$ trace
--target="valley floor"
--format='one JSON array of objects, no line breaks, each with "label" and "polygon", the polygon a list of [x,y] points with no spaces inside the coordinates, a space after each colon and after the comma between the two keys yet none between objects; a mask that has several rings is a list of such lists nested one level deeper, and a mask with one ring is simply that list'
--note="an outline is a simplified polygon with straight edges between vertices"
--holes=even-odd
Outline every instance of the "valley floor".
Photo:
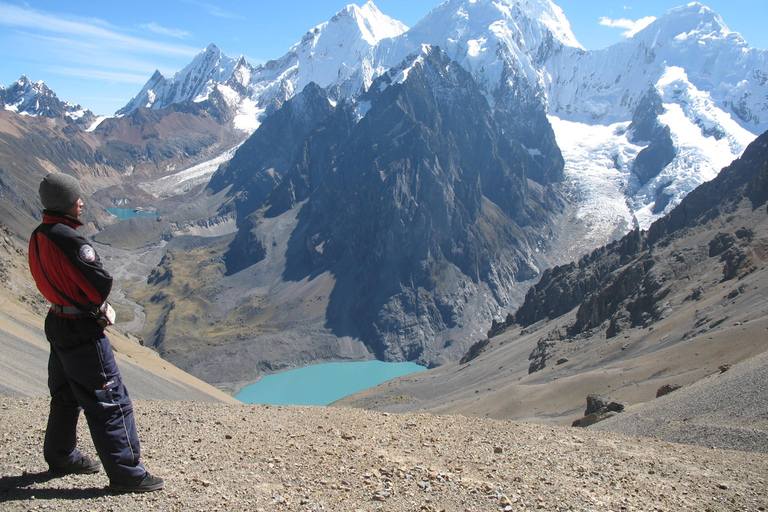
[{"label": "valley floor", "polygon": [[[395,414],[329,407],[225,405],[147,400],[136,400],[136,414],[146,467],[166,479],[166,490],[142,495],[119,495],[106,492],[107,478],[103,473],[51,479],[47,473],[41,450],[47,406],[45,398],[1,398],[0,429],[3,433],[0,461],[0,499],[2,510],[198,510],[479,511],[527,509],[593,511],[709,510],[714,511],[761,510],[767,509],[768,455],[682,445],[609,433],[458,416]],[[79,435],[85,453],[95,455],[83,421]]]}]

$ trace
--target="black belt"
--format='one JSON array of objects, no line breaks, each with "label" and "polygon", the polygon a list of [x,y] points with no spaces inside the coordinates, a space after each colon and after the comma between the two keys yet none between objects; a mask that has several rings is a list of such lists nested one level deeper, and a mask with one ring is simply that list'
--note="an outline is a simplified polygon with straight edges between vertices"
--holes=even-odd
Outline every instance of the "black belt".
[{"label": "black belt", "polygon": [[83,315],[88,313],[79,308],[72,306],[63,306],[55,304],[51,304],[51,309],[54,313],[62,315]]}]

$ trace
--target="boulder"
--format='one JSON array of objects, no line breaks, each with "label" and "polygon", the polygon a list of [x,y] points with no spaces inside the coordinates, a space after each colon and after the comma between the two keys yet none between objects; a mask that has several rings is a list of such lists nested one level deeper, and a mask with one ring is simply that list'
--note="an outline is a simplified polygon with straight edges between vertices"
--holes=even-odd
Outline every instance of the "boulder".
[{"label": "boulder", "polygon": [[587,398],[587,407],[583,417],[574,421],[571,426],[585,428],[598,422],[604,420],[624,411],[626,407],[624,403],[613,401],[608,398],[595,394],[590,394]]}]

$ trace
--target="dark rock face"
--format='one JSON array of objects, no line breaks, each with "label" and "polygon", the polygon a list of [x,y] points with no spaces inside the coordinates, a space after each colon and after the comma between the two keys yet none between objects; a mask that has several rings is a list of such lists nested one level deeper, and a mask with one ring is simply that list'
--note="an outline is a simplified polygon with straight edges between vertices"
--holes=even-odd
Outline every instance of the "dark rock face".
[{"label": "dark rock face", "polygon": [[[238,233],[225,257],[228,274],[233,274],[261,260],[266,255],[264,243],[258,236],[259,217],[254,213],[274,191],[272,207],[267,215],[276,215],[291,208],[299,201],[307,199],[309,191],[300,171],[295,171],[294,167],[310,169],[307,175],[313,175],[328,162],[328,158],[319,158],[318,153],[334,154],[335,145],[328,142],[324,135],[331,134],[344,138],[349,132],[348,126],[316,128],[333,110],[325,92],[312,82],[265,121],[253,135],[242,145],[233,158],[213,175],[209,187],[215,193],[230,186],[229,196],[233,198],[238,220]],[[285,177],[292,170],[291,177]]]},{"label": "dark rock face", "polygon": [[[329,270],[337,279],[327,312],[327,324],[336,335],[361,338],[377,357],[387,360],[413,360],[432,364],[458,358],[469,344],[453,346],[440,335],[472,319],[479,319],[509,303],[508,289],[516,282],[536,277],[539,271],[533,262],[533,246],[547,244],[549,214],[562,206],[552,189],[535,183],[547,173],[522,145],[505,134],[471,76],[436,47],[425,53],[414,55],[376,81],[356,102],[344,101],[322,118],[323,108],[305,124],[314,126],[300,143],[297,137],[285,137],[285,147],[268,146],[271,152],[283,155],[279,166],[259,160],[235,173],[235,159],[211,187],[238,183],[229,193],[252,194],[253,177],[267,169],[286,169],[257,212],[245,219],[227,257],[228,272],[235,272],[258,258],[258,218],[278,215],[304,202],[289,245],[286,279],[297,280]],[[279,111],[267,121],[290,123],[290,116]],[[357,122],[356,111],[363,105],[370,105],[364,117]],[[408,78],[396,84],[392,81],[403,71]],[[249,176],[241,193],[239,176]],[[304,96],[317,98],[320,92],[309,90]]]},{"label": "dark rock face", "polygon": [[630,140],[635,143],[648,142],[647,146],[637,155],[633,169],[642,186],[655,177],[675,158],[677,151],[674,145],[669,127],[659,122],[658,116],[664,112],[661,98],[656,88],[652,86],[640,101],[633,115],[633,119],[630,128]]},{"label": "dark rock face", "polygon": [[230,194],[234,197],[239,219],[244,219],[259,207],[276,186],[280,183],[287,172],[296,161],[308,137],[315,129],[320,121],[331,112],[332,108],[325,92],[312,82],[301,92],[285,103],[283,107],[267,118],[259,128],[241,147],[230,161],[219,169],[212,177],[209,187],[215,194],[232,185]]},{"label": "dark rock face", "polygon": [[372,85],[371,109],[354,129],[342,153],[335,159],[333,169],[310,196],[306,218],[306,245],[310,258],[332,269],[339,280],[328,320],[338,334],[360,336],[380,359],[432,360],[428,353],[435,333],[455,327],[470,297],[444,285],[456,281],[463,289],[487,288],[490,299],[499,304],[506,303],[505,290],[515,282],[535,277],[525,227],[546,226],[545,198],[528,190],[527,169],[538,166],[521,146],[505,138],[470,76],[435,49],[418,62],[403,64],[412,68],[405,83],[393,84],[379,92],[397,69]]},{"label": "dark rock face", "polygon": [[669,127],[665,125],[647,147],[640,151],[635,160],[633,170],[638,177],[641,184],[645,184],[658,175],[675,158],[677,151],[672,140]]},{"label": "dark rock face", "polygon": [[656,137],[660,129],[658,118],[659,115],[664,113],[664,109],[661,97],[655,87],[651,86],[644,96],[640,100],[633,114],[632,122],[630,126],[631,134],[630,140],[633,142],[650,141]]},{"label": "dark rock face", "polygon": [[[501,88],[494,97],[497,105],[494,111],[494,117],[507,136],[512,139],[516,140],[526,148],[538,150],[538,154],[533,157],[538,165],[531,167],[528,171],[527,177],[543,185],[555,183],[562,181],[564,170],[564,160],[559,147],[556,142],[554,131],[546,116],[546,109],[540,97],[530,84],[524,81],[503,79],[502,83],[514,83],[514,87],[506,86]],[[514,74],[508,64],[505,68],[505,73]]]}]

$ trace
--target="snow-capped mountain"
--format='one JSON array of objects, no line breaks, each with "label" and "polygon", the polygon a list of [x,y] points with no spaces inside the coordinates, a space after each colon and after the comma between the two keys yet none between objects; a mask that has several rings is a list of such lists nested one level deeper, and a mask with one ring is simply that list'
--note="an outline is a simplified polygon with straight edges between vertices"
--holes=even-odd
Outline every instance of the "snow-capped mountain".
[{"label": "snow-capped mountain", "polygon": [[[758,134],[768,129],[768,107],[764,100],[768,90],[768,52],[750,47],[739,34],[728,29],[720,16],[704,5],[695,2],[671,10],[631,38],[601,50],[586,52],[567,49],[560,54],[549,58],[546,64],[547,93],[551,114],[562,118],[591,123],[598,121],[606,124],[627,119],[649,84],[655,84],[670,68],[679,67],[687,73],[686,79],[696,90],[708,93],[716,107],[731,115],[734,120],[753,133]],[[716,127],[706,126],[713,134]]]},{"label": "snow-capped mountain", "polygon": [[[411,29],[382,14],[371,1],[361,7],[349,5],[327,22],[312,29],[281,58],[253,68],[243,58],[229,59],[213,44],[170,80],[156,73],[140,93],[120,113],[144,106],[158,110],[176,102],[222,98],[237,126],[248,131],[255,130],[261,121],[312,81],[327,91],[332,101],[358,96],[379,76],[425,45],[439,46],[474,77],[506,134],[525,146],[542,167],[541,175],[531,177],[540,183],[567,179],[578,208],[578,217],[593,244],[603,244],[634,225],[644,227],[676,205],[691,190],[711,177],[741,153],[748,143],[768,127],[768,106],[760,99],[768,96],[768,52],[750,48],[739,34],[728,29],[718,14],[695,2],[670,11],[630,39],[599,51],[585,51],[575,38],[561,9],[549,0],[449,0],[436,7]],[[663,108],[657,121],[667,127],[676,152],[673,159],[648,179],[639,180],[634,170],[635,159],[649,144],[628,132],[636,108],[651,86],[661,95]],[[581,234],[573,242],[583,246]]]},{"label": "snow-capped mountain", "polygon": [[6,88],[0,86],[0,105],[7,110],[26,115],[54,118],[69,117],[82,127],[88,127],[95,119],[94,114],[81,106],[67,102],[60,101],[54,92],[42,81],[32,82],[25,74],[21,78]]},{"label": "snow-capped mountain", "polygon": [[540,182],[559,181],[562,176],[562,157],[546,115],[544,82],[539,69],[544,58],[567,47],[581,48],[561,10],[549,0],[526,1],[508,0],[497,2],[489,0],[448,0],[434,9],[414,27],[401,36],[380,42],[376,49],[379,69],[388,69],[424,44],[439,46],[454,60],[460,63],[474,77],[506,133],[523,144],[544,168],[543,176],[533,178]]},{"label": "snow-capped mountain", "polygon": [[236,124],[248,131],[254,131],[262,118],[271,113],[311,82],[326,88],[337,88],[346,81],[346,88],[337,91],[336,95],[348,96],[359,93],[374,77],[377,72],[372,66],[371,49],[383,39],[400,35],[408,29],[405,25],[382,14],[371,1],[361,7],[350,5],[341,10],[330,20],[312,29],[282,57],[257,67],[251,66],[243,57],[232,59],[224,55],[215,44],[211,44],[187,66],[170,78],[166,78],[157,70],[139,94],[116,114],[125,115],[141,106],[158,110],[175,103],[206,100],[213,94],[219,94],[233,112]]},{"label": "snow-capped mountain", "polygon": [[[628,40],[602,50],[587,52],[569,48],[548,57],[542,69],[546,85],[548,108],[566,164],[565,174],[579,203],[578,216],[588,225],[595,242],[604,242],[616,234],[616,226],[647,228],[653,221],[676,206],[688,192],[716,176],[720,169],[739,156],[756,135],[768,129],[768,106],[760,99],[768,96],[768,51],[750,48],[738,33],[729,30],[718,15],[701,3],[690,4],[673,9]],[[669,129],[675,150],[675,157],[648,180],[639,178],[635,170],[636,158],[648,145],[649,141],[639,140],[628,131],[632,117],[650,87],[658,92],[664,109],[657,120]]]},{"label": "snow-capped mountain", "polygon": [[192,62],[169,79],[165,78],[159,71],[155,72],[139,94],[117,113],[117,115],[126,115],[140,107],[144,107],[159,110],[176,103],[181,103],[189,101],[196,102],[208,99],[214,92],[226,87],[237,89],[237,85],[243,86],[247,83],[253,69],[243,58],[233,59],[225,56],[217,46],[212,43],[202,52],[195,57]]},{"label": "snow-capped mountain", "polygon": [[[553,222],[562,210],[558,183],[538,184],[528,173],[542,174],[532,154],[504,132],[473,76],[436,46],[425,46],[377,78],[357,99],[334,102],[325,90],[311,83],[267,119],[214,176],[204,197],[221,197],[227,212],[236,207],[237,233],[221,256],[227,273],[212,283],[216,290],[202,284],[192,292],[220,304],[226,318],[250,318],[242,323],[207,347],[212,352],[235,341],[246,352],[221,363],[225,373],[250,372],[271,357],[270,363],[283,365],[298,358],[334,357],[340,353],[338,337],[361,343],[369,353],[386,360],[414,360],[430,365],[456,360],[485,330],[489,317],[499,318],[521,295],[519,283],[539,275],[538,257],[551,238]],[[162,353],[197,372],[210,361],[190,343],[179,351],[179,340],[164,327],[178,323],[174,313],[146,335]],[[299,312],[292,306],[306,298],[309,286],[317,307]],[[168,292],[162,306],[172,312],[180,296]]]},{"label": "snow-capped mountain", "polygon": [[[539,65],[549,54],[560,52],[562,47],[582,48],[571,31],[570,26],[561,9],[549,0],[526,1],[508,0],[497,2],[486,0],[448,0],[431,11],[413,28],[398,38],[380,43],[379,52],[383,67],[390,67],[423,44],[437,45],[472,74],[486,93],[487,99],[492,108],[498,99],[497,91],[502,81],[523,78],[535,88],[543,85]],[[510,66],[515,75],[511,75],[505,65]]]}]

